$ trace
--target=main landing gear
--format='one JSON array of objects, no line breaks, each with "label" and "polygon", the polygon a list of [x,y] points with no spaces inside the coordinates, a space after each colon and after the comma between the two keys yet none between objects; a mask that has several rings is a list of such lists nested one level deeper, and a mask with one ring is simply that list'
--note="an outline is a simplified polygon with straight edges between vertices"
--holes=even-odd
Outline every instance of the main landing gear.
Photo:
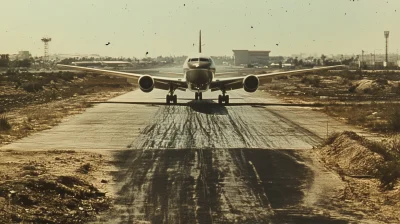
[{"label": "main landing gear", "polygon": [[218,98],[218,103],[221,104],[224,102],[225,104],[229,104],[229,95],[226,95],[226,91],[224,90],[222,90],[222,94],[224,95],[219,95]]},{"label": "main landing gear", "polygon": [[202,92],[195,92],[195,100],[202,100]]},{"label": "main landing gear", "polygon": [[170,86],[169,94],[167,95],[166,96],[166,103],[169,104],[172,102],[173,104],[177,104],[177,95],[174,95],[175,88],[172,87],[174,86]]}]

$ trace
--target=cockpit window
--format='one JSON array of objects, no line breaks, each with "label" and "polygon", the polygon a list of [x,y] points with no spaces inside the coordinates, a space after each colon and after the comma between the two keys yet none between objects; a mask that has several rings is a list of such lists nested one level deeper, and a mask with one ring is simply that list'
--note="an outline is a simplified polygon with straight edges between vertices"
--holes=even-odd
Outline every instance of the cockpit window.
[{"label": "cockpit window", "polygon": [[188,60],[190,61],[188,62],[195,62],[199,61],[204,62],[210,62],[210,59],[208,58],[192,58]]}]

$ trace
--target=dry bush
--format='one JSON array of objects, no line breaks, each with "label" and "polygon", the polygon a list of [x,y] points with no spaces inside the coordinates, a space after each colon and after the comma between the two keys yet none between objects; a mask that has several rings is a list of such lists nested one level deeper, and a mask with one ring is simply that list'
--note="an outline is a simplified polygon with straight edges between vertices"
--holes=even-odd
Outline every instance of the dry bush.
[{"label": "dry bush", "polygon": [[93,169],[92,165],[89,163],[85,163],[87,164],[84,164],[81,166],[80,167],[78,170],[78,172],[82,173],[83,174],[88,174],[90,170],[91,171]]},{"label": "dry bush", "polygon": [[381,183],[381,187],[384,189],[393,189],[393,188],[400,178],[400,135],[395,135],[389,140],[388,144],[385,144],[386,153],[389,155],[385,163],[380,165],[377,167],[378,171],[377,177],[378,177]]},{"label": "dry bush", "polygon": [[339,137],[340,133],[338,132],[333,132],[335,133],[331,133],[324,141],[322,145],[323,146],[329,145],[331,144]]},{"label": "dry bush", "polygon": [[315,76],[311,78],[307,76],[306,76],[302,78],[301,83],[306,84],[308,84],[314,87],[320,87],[321,85],[321,79],[317,76]]},{"label": "dry bush", "polygon": [[390,139],[388,143],[382,142],[369,140],[352,132],[345,131],[341,133],[332,133],[325,141],[323,145],[324,146],[333,144],[338,137],[342,135],[346,135],[349,138],[356,141],[363,146],[371,151],[376,153],[382,156],[384,160],[383,164],[375,165],[377,172],[373,175],[380,180],[381,186],[384,190],[392,189],[400,178],[400,135],[395,136]]},{"label": "dry bush", "polygon": [[43,90],[43,84],[40,82],[26,82],[28,83],[23,83],[22,86],[23,89],[28,92],[33,93]]},{"label": "dry bush", "polygon": [[11,130],[12,127],[7,118],[5,114],[1,114],[3,115],[0,115],[0,131],[7,131]]},{"label": "dry bush", "polygon": [[392,115],[390,116],[389,121],[390,126],[392,130],[396,132],[400,131],[400,108],[396,107]]}]

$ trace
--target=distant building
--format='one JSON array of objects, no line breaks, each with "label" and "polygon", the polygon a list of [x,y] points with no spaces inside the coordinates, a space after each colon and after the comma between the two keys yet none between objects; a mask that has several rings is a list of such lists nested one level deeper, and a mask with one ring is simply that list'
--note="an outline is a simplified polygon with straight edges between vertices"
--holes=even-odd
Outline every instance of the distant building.
[{"label": "distant building", "polygon": [[31,55],[29,51],[19,51],[17,56],[18,60],[22,60],[31,58]]},{"label": "distant building", "polygon": [[111,67],[115,68],[120,67],[129,67],[133,65],[129,62],[123,61],[79,61],[77,62],[73,62],[70,64],[77,66],[97,67]]},{"label": "distant building", "polygon": [[234,64],[236,65],[240,65],[245,64],[245,65],[249,64],[253,64],[268,65],[269,63],[269,53],[272,51],[258,51],[240,50],[233,50],[234,54]]}]

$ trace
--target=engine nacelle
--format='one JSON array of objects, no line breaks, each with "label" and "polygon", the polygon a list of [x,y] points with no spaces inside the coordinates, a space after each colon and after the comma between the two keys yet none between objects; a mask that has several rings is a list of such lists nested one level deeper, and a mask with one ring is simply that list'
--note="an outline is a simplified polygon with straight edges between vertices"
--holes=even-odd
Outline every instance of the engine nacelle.
[{"label": "engine nacelle", "polygon": [[249,75],[245,77],[243,81],[243,87],[246,92],[255,92],[258,88],[260,82],[259,81],[258,77],[253,75]]},{"label": "engine nacelle", "polygon": [[151,92],[154,88],[155,83],[153,78],[150,76],[146,75],[139,78],[138,83],[139,86],[142,91],[148,93],[146,92]]}]

